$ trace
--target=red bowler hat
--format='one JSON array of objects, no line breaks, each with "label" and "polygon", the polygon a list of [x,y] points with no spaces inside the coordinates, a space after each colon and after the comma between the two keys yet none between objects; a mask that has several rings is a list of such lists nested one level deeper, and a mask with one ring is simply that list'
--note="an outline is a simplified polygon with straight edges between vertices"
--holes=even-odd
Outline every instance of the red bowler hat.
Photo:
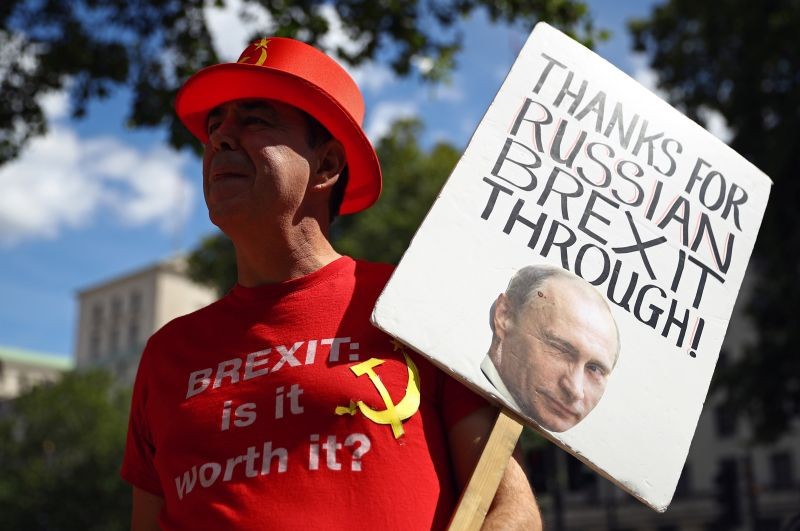
[{"label": "red bowler hat", "polygon": [[204,68],[188,79],[178,93],[175,104],[177,115],[192,134],[205,144],[209,141],[206,129],[208,111],[225,102],[241,99],[271,99],[283,102],[305,111],[319,121],[345,148],[349,177],[340,211],[341,214],[351,214],[367,208],[377,200],[381,189],[381,172],[377,155],[362,128],[364,109],[363,98],[355,82],[341,66],[326,54],[307,44],[288,38],[262,38],[245,49],[236,63],[225,63]]}]

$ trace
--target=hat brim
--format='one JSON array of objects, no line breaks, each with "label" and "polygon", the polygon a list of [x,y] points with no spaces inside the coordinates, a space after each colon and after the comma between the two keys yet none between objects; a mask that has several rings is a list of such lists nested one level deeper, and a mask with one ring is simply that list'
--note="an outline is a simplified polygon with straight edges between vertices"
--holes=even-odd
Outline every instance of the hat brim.
[{"label": "hat brim", "polygon": [[187,81],[177,95],[175,105],[177,115],[192,134],[205,144],[209,141],[206,129],[208,113],[214,108],[226,102],[242,99],[272,99],[297,107],[314,117],[344,146],[349,175],[348,182],[340,209],[340,214],[352,214],[367,208],[378,199],[381,189],[381,172],[377,154],[359,124],[330,94],[313,84],[293,74],[263,66],[238,63],[226,63],[203,68]]}]

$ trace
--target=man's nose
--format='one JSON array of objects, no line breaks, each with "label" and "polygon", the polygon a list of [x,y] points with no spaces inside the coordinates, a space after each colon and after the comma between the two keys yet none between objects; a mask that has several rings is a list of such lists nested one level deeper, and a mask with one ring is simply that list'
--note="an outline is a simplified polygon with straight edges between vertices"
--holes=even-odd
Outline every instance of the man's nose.
[{"label": "man's nose", "polygon": [[584,377],[582,369],[579,367],[570,367],[562,376],[560,383],[560,386],[566,398],[571,402],[581,401],[584,397]]},{"label": "man's nose", "polygon": [[214,150],[218,151],[231,150],[236,150],[239,146],[238,138],[239,130],[239,126],[235,118],[229,115],[224,118],[209,135],[209,142]]}]

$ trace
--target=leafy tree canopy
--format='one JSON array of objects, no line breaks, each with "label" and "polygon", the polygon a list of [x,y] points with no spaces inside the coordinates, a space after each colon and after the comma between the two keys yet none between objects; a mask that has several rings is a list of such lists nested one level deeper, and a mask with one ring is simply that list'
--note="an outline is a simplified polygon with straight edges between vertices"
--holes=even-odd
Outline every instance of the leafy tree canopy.
[{"label": "leafy tree canopy", "polygon": [[423,126],[419,120],[407,119],[394,123],[388,135],[379,141],[376,147],[384,174],[384,186],[381,198],[376,205],[359,215],[341,217],[333,227],[332,238],[337,249],[342,253],[374,261],[397,264],[408,247],[413,236],[460,156],[460,152],[447,143],[439,143],[426,152],[416,141],[421,137]]},{"label": "leafy tree canopy", "polygon": [[722,0],[710,3],[687,0],[671,0],[655,8],[647,19],[634,21],[630,24],[636,49],[647,54],[662,89],[666,90],[672,101],[702,124],[703,108],[721,113],[734,134],[730,145],[771,177],[774,185],[755,249],[750,269],[755,281],[748,309],[758,331],[758,343],[745,351],[744,357],[718,369],[716,388],[722,392],[730,409],[748,417],[754,423],[756,439],[764,442],[773,440],[787,431],[800,413],[800,328],[795,323],[800,290],[800,235],[797,204],[800,196],[800,137],[795,130],[800,120],[800,39],[796,36],[800,23],[800,2],[787,0],[752,2],[741,0]]},{"label": "leafy tree canopy", "polygon": [[196,282],[203,284],[215,289],[220,296],[224,294],[233,287],[237,279],[236,259],[233,244],[224,234],[216,233],[205,237],[195,249],[188,255],[187,273],[190,278]]},{"label": "leafy tree canopy", "polygon": [[4,406],[11,409],[0,416],[0,529],[72,529],[101,530],[128,529],[130,515],[130,489],[120,478],[118,472],[122,457],[127,426],[129,394],[113,387],[111,377],[105,372],[67,373],[59,383],[37,386]]},{"label": "leafy tree canopy", "polygon": [[[132,127],[162,126],[168,129],[170,142],[174,147],[197,146],[172,113],[171,103],[181,82],[201,67],[218,62],[204,12],[210,5],[225,6],[225,0],[74,0],[4,0],[0,5],[0,137],[0,165],[14,158],[29,139],[46,131],[47,125],[39,100],[44,92],[69,88],[73,116],[84,116],[89,101],[109,95],[114,90],[125,85],[132,90],[133,100],[127,120]],[[363,45],[356,51],[337,48],[338,56],[352,64],[386,56],[397,74],[410,74],[414,58],[429,57],[434,67],[423,74],[434,81],[451,71],[462,41],[457,22],[481,7],[495,20],[531,25],[538,20],[546,20],[590,44],[605,34],[595,29],[584,2],[574,0],[339,0],[333,4],[349,37]],[[265,34],[296,37],[316,45],[329,32],[329,22],[321,9],[326,0],[243,0],[240,15],[244,20],[255,5],[262,5],[270,15],[273,27],[258,28],[254,38]]]}]

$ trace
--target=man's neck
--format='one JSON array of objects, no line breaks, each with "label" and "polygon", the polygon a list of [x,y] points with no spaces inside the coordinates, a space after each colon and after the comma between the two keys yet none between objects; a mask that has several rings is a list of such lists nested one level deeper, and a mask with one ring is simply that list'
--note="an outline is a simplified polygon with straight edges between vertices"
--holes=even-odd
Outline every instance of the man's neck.
[{"label": "man's neck", "polygon": [[302,222],[281,233],[280,237],[267,238],[265,233],[251,234],[249,238],[239,234],[232,238],[236,250],[238,282],[241,286],[249,287],[280,282],[307,275],[327,265],[340,257],[332,246],[319,226],[314,223]]},{"label": "man's neck", "polygon": [[494,363],[489,354],[487,354],[480,366],[482,372],[490,382],[499,392],[502,398],[504,398],[513,406],[518,410],[522,411],[520,407],[514,398],[512,393],[508,390],[503,380],[500,376]]}]

